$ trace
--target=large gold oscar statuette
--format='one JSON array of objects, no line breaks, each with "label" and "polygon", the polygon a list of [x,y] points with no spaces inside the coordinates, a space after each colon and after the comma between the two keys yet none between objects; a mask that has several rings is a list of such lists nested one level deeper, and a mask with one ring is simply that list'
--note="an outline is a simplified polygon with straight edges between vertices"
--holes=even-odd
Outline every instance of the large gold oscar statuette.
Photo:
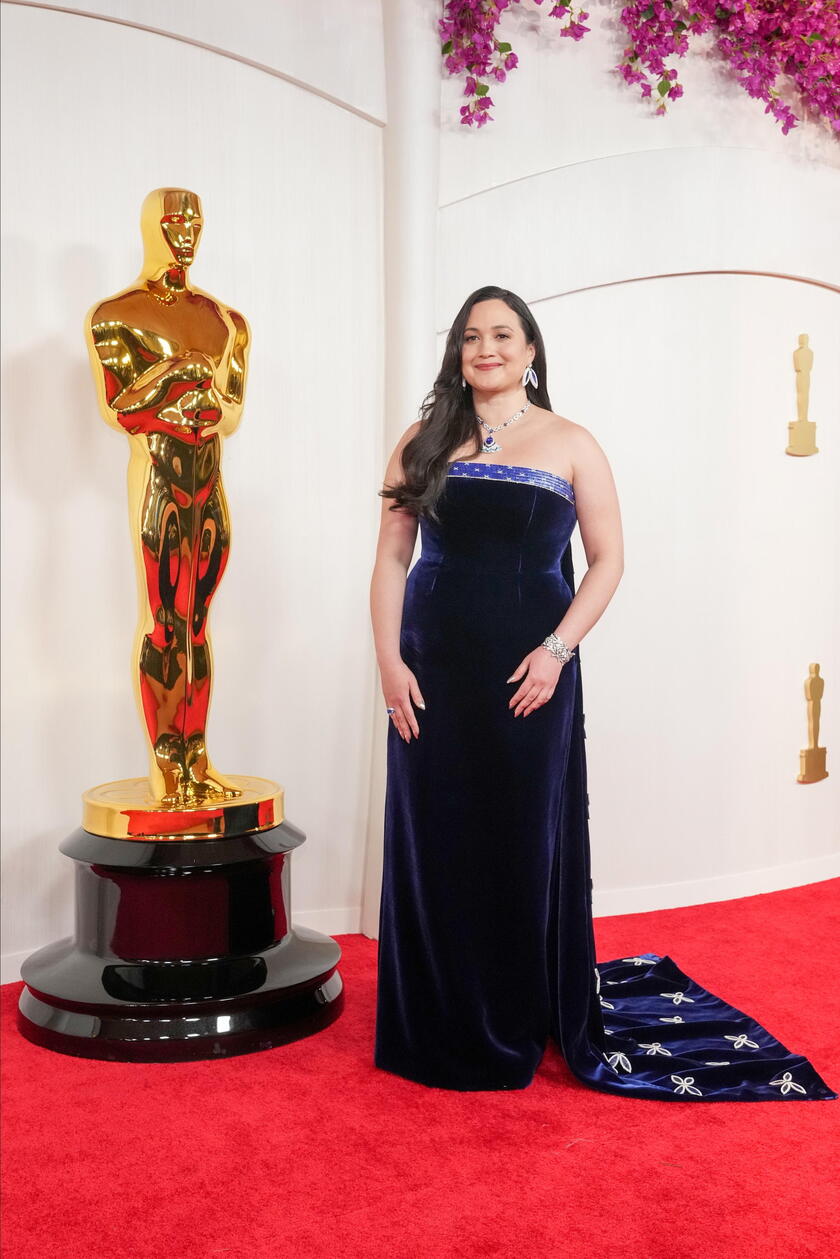
[{"label": "large gold oscar statuette", "polygon": [[808,747],[800,750],[800,771],[796,780],[801,783],[813,783],[829,777],[826,768],[827,748],[819,746],[819,735],[821,704],[825,683],[818,663],[811,663],[809,667],[809,674],[804,684],[804,690],[807,708],[808,738]]},{"label": "large gold oscar statuette", "polygon": [[151,1062],[224,1056],[264,1049],[310,1035],[336,1020],[344,1005],[339,946],[329,937],[291,922],[290,857],[306,836],[283,815],[283,791],[274,781],[219,773],[207,752],[207,725],[212,673],[207,616],[228,560],[231,527],[221,477],[222,442],[240,423],[250,336],[243,316],[188,282],[203,224],[201,202],[193,191],[169,188],[148,194],[141,215],[145,262],[137,282],[91,310],[85,330],[104,419],[130,440],[129,503],[141,605],[132,672],[149,752],[149,777],[101,785],[83,794],[83,824],[59,846],[76,863],[75,935],[40,949],[23,963],[18,1026],[27,1038],[52,1050],[84,1057]]},{"label": "large gold oscar statuette", "polygon": [[807,456],[819,453],[816,443],[816,423],[809,421],[808,416],[811,371],[813,366],[814,354],[810,347],[808,334],[800,334],[798,338],[798,348],[793,354],[793,363],[796,379],[797,421],[788,424],[789,442],[785,453],[794,456]]},{"label": "large gold oscar statuette", "polygon": [[282,790],[263,779],[222,776],[208,756],[206,731],[213,673],[207,622],[211,601],[225,571],[230,545],[230,524],[221,476],[222,443],[239,425],[243,404],[250,333],[244,317],[188,283],[203,224],[198,195],[180,189],[159,189],[147,196],[140,214],[145,256],[138,282],[92,309],[85,328],[102,413],[107,423],[128,436],[131,447],[128,482],[131,528],[135,547],[140,605],[133,674],[139,711],[149,741],[150,777],[106,784],[84,793],[84,826],[98,834],[127,838],[192,838],[265,829],[282,821]]}]

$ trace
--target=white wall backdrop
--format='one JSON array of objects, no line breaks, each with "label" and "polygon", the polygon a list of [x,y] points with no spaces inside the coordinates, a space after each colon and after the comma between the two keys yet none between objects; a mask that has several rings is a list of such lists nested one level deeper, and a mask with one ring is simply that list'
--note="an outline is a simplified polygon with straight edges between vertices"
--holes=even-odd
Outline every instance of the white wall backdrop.
[{"label": "white wall backdrop", "polygon": [[[145,773],[146,756],[129,673],[137,602],[125,494],[128,445],[100,420],[81,330],[88,306],[132,281],[140,267],[139,209],[146,191],[167,184],[190,186],[202,195],[206,224],[193,282],[242,310],[253,325],[253,347],[244,419],[225,451],[225,478],[233,522],[232,555],[211,619],[216,665],[209,743],[219,768],[276,778],[285,786],[288,816],[309,835],[294,861],[294,918],[335,931],[358,929],[368,804],[373,682],[367,595],[382,466],[382,124],[236,60],[133,27],[33,7],[4,5],[4,563],[4,945],[8,979],[27,952],[68,932],[72,921],[72,864],[56,846],[80,821],[80,793],[90,785]],[[353,22],[367,23],[366,64],[352,73],[382,87],[381,29],[377,9],[367,4]],[[263,5],[265,22],[279,8]]]},{"label": "white wall backdrop", "polygon": [[117,0],[40,5],[37,0],[3,0],[37,7],[54,8],[153,30],[262,67],[381,123],[385,113],[385,91],[383,57],[383,20],[381,0],[318,0],[249,0],[236,4],[226,0]]},{"label": "white wall backdrop", "polygon": [[[795,781],[807,733],[803,685],[810,661],[820,661],[826,681],[820,740],[828,748],[840,747],[840,619],[840,541],[838,429],[840,302],[834,293],[790,281],[738,276],[698,276],[621,285],[534,303],[547,342],[553,407],[593,431],[608,455],[618,484],[626,541],[626,573],[609,609],[580,646],[587,734],[594,883],[599,913],[701,901],[809,881],[838,871],[838,776],[806,788]],[[810,414],[819,424],[820,455],[806,460],[786,456],[787,422],[797,414],[791,357],[799,331],[810,331],[815,360]],[[585,559],[575,534],[575,574],[585,573]]]},{"label": "white wall backdrop", "polygon": [[[611,69],[620,60],[627,35],[619,20],[620,6],[612,0],[587,0],[589,33],[577,44],[560,36],[559,24],[531,0],[525,0],[504,12],[499,37],[512,43],[520,62],[504,84],[492,87],[495,121],[480,130],[460,126],[458,114],[464,82],[446,78],[441,92],[441,205],[549,170],[653,151],[755,150],[784,159],[793,184],[814,162],[840,167],[840,146],[829,130],[812,123],[796,128],[785,137],[765,112],[763,102],[751,100],[713,53],[710,36],[692,39],[690,54],[676,62],[685,93],[662,117],[654,117],[650,106]],[[650,221],[664,226],[673,218],[673,200],[681,195],[676,181],[638,178],[632,190],[634,200],[642,194]],[[596,248],[559,230],[552,243],[559,255],[582,249],[592,255],[603,251],[621,267],[626,250],[598,237]],[[611,198],[624,195],[624,166],[617,166],[609,186]],[[716,193],[733,211],[738,209],[737,189],[730,191],[722,179]],[[772,221],[774,206],[755,204],[756,219]],[[807,223],[811,207],[802,204],[802,222]],[[549,241],[533,241],[532,246],[548,251]]]},{"label": "white wall backdrop", "polygon": [[[69,10],[4,2],[4,589],[4,980],[27,953],[71,929],[73,870],[56,845],[78,822],[82,789],[143,771],[146,757],[129,681],[136,598],[124,492],[127,445],[100,421],[81,334],[85,310],[135,277],[140,264],[139,205],[149,188],[176,182],[202,194],[207,223],[193,279],[249,316],[254,338],[245,420],[224,454],[234,533],[231,563],[212,612],[217,679],[209,735],[219,768],[278,778],[286,788],[288,814],[310,837],[294,860],[293,916],[326,931],[376,931],[384,788],[384,730],[367,603],[386,451],[414,417],[449,321],[470,289],[489,282],[509,285],[533,304],[547,340],[553,407],[595,433],[616,471],[627,538],[627,572],[612,605],[582,645],[596,913],[645,909],[767,890],[837,874],[840,687],[837,509],[840,285],[840,144],[812,123],[786,137],[706,54],[680,63],[687,94],[659,120],[610,71],[623,45],[612,3],[590,2],[592,34],[573,46],[531,0],[504,16],[522,67],[494,92],[497,121],[478,132],[457,125],[461,85],[439,79],[437,0],[191,2],[104,0]],[[791,357],[799,332],[810,332],[815,358],[811,404],[822,454],[800,461],[782,453],[796,405]],[[833,776],[813,787],[794,782],[806,733],[802,682],[813,659],[827,676],[821,734]]]}]

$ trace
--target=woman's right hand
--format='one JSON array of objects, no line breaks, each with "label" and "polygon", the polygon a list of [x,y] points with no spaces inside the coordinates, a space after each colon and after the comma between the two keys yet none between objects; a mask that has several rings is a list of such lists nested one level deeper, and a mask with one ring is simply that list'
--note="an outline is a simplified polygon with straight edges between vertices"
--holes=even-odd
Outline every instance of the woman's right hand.
[{"label": "woman's right hand", "polygon": [[412,705],[412,700],[421,710],[425,710],[425,703],[414,673],[400,658],[393,663],[380,667],[381,685],[386,707],[396,710],[389,717],[404,740],[410,742],[412,735],[419,738],[419,727]]}]

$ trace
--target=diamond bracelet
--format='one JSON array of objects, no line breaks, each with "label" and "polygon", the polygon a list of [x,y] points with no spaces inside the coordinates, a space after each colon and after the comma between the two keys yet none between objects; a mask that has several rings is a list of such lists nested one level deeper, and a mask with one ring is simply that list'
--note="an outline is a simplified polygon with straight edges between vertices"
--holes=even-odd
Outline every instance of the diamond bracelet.
[{"label": "diamond bracelet", "polygon": [[546,638],[541,645],[562,663],[565,663],[575,655],[575,652],[569,649],[563,641],[552,632]]}]

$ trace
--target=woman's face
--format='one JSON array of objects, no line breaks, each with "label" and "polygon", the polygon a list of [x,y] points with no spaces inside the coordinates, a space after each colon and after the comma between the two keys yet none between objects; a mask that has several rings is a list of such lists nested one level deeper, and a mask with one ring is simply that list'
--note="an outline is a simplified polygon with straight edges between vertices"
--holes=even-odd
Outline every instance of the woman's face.
[{"label": "woman's face", "polygon": [[522,387],[522,376],[528,364],[533,361],[535,350],[527,341],[517,314],[500,299],[492,299],[477,303],[471,308],[464,334],[462,346],[462,373],[464,378],[474,389],[484,393],[508,392]]}]

